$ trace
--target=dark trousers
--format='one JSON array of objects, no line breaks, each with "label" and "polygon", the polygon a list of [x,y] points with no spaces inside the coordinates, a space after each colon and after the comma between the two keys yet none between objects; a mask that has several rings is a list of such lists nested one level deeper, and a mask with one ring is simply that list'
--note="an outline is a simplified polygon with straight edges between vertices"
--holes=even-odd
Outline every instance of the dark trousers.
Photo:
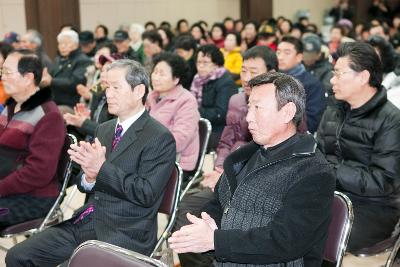
[{"label": "dark trousers", "polygon": [[42,198],[34,197],[26,195],[15,195],[7,197],[0,198],[0,208],[4,208],[8,209],[8,213],[0,216],[0,229],[9,226],[35,219],[45,217],[50,209],[54,203],[56,198]]},{"label": "dark trousers", "polygon": [[[186,215],[188,212],[197,216],[201,213],[201,209],[208,201],[212,199],[214,193],[209,189],[195,191],[184,196],[178,207],[178,213],[176,222],[173,231],[179,230],[183,226],[189,224]],[[178,255],[182,267],[206,267],[213,266],[213,257],[209,255],[204,254],[188,253],[184,253]]]},{"label": "dark trousers", "polygon": [[399,213],[395,208],[371,203],[360,202],[352,200],[354,216],[354,220],[347,249],[349,252],[355,252],[360,249],[369,247],[390,237],[399,218]]},{"label": "dark trousers", "polygon": [[40,233],[33,236],[11,248],[7,253],[5,261],[7,266],[18,267],[34,267],[38,266],[43,267],[54,267],[68,260],[71,256],[75,248],[82,243],[88,240],[92,240],[97,239],[94,229],[94,222],[90,215],[85,217],[82,221],[77,224],[73,224],[73,220],[69,220],[55,226],[49,228]]}]

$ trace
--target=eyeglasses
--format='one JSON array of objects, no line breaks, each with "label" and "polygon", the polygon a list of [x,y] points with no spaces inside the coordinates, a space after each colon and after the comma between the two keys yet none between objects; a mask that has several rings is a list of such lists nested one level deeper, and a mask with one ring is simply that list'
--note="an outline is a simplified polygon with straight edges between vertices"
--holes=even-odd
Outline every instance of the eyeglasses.
[{"label": "eyeglasses", "polygon": [[340,79],[344,74],[354,72],[356,72],[352,70],[346,71],[342,71],[332,70],[332,72],[333,76],[337,78],[338,79]]},{"label": "eyeglasses", "polygon": [[19,71],[11,71],[7,69],[3,68],[0,68],[0,76],[14,74],[12,73],[16,73]]}]

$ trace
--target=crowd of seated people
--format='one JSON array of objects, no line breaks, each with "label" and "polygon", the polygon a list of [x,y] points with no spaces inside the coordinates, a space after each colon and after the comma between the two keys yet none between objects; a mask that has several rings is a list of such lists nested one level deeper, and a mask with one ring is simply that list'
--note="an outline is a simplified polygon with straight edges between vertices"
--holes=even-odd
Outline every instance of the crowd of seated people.
[{"label": "crowd of seated people", "polygon": [[[302,17],[297,21],[282,17],[260,21],[227,18],[209,25],[204,21],[190,23],[185,19],[179,20],[174,28],[168,21],[129,24],[110,34],[106,25],[99,25],[92,31],[79,31],[72,26],[63,27],[57,36],[58,53],[53,62],[45,53],[41,34],[32,28],[21,34],[8,32],[0,44],[0,160],[0,200],[0,207],[8,210],[7,215],[0,215],[0,228],[45,215],[59,190],[54,173],[67,130],[83,140],[69,152],[79,170],[75,174],[78,188],[88,195],[86,205],[65,222],[19,244],[8,253],[6,262],[12,266],[25,266],[32,259],[33,266],[54,266],[67,260],[78,245],[87,239],[98,239],[149,255],[156,239],[156,215],[174,160],[181,165],[186,181],[195,169],[200,153],[199,118],[209,119],[212,129],[207,151],[217,151],[215,169],[203,174],[201,185],[181,200],[177,222],[170,243],[179,256],[182,266],[225,266],[284,264],[318,266],[321,261],[334,189],[343,192],[353,201],[355,218],[348,250],[355,253],[390,236],[400,216],[397,202],[400,180],[400,60],[400,13],[384,9],[374,3],[369,12],[378,15],[367,24],[352,25],[353,7],[346,1],[340,1],[329,13],[336,19],[327,40],[308,18]],[[50,257],[40,252],[66,242],[66,246]],[[310,216],[306,218],[295,209],[305,209]],[[22,204],[30,212],[15,209]],[[75,237],[59,238],[67,232]],[[262,175],[270,177],[268,182],[261,179]],[[294,247],[288,245],[301,237]],[[291,227],[295,220],[299,227]],[[269,205],[272,198],[276,205]]]}]

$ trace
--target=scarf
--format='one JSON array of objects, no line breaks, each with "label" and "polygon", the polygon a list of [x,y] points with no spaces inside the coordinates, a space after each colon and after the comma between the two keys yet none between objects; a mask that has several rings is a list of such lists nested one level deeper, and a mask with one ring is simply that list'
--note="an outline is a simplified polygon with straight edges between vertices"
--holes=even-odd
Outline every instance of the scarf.
[{"label": "scarf", "polygon": [[196,74],[193,79],[190,90],[197,100],[199,106],[201,106],[202,100],[202,94],[203,86],[209,82],[209,81],[218,79],[222,77],[225,74],[226,70],[224,67],[219,67],[207,76],[203,77],[200,77],[199,74]]},{"label": "scarf", "polygon": [[299,64],[294,67],[286,71],[282,71],[282,72],[287,74],[296,78],[297,77],[302,74],[302,73],[306,71],[304,66],[303,64]]}]

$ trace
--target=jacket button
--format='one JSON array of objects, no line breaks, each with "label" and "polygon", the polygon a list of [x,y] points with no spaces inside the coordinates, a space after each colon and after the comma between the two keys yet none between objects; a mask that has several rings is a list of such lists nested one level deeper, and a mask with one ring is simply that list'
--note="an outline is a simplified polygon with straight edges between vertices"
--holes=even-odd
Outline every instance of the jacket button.
[{"label": "jacket button", "polygon": [[99,197],[97,196],[94,197],[95,200],[99,200]]}]

